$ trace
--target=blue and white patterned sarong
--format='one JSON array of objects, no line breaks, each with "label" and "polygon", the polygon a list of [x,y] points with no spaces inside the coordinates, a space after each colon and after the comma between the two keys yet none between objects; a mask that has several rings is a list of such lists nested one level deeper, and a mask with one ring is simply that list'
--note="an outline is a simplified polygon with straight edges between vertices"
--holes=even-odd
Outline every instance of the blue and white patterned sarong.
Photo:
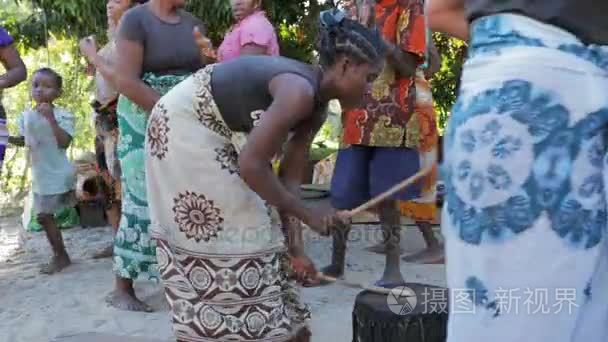
[{"label": "blue and white patterned sarong", "polygon": [[446,134],[443,175],[447,192],[442,221],[446,247],[448,285],[452,291],[448,332],[448,342],[608,342],[608,245],[606,237],[607,213],[605,191],[608,137],[608,47],[583,45],[574,35],[557,28],[521,16],[506,14],[477,19],[471,26],[470,58],[465,64],[459,97],[452,114]]}]

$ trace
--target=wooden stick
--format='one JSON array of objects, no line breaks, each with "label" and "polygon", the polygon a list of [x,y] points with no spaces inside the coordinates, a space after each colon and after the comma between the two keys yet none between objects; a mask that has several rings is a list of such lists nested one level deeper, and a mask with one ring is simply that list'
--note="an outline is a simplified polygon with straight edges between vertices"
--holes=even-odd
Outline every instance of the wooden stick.
[{"label": "wooden stick", "polygon": [[388,295],[391,294],[391,289],[387,288],[380,287],[375,285],[370,285],[349,281],[345,279],[340,279],[336,278],[326,275],[321,272],[317,274],[318,279],[328,282],[340,284],[348,287],[361,289],[380,294]]},{"label": "wooden stick", "polygon": [[367,202],[354,209],[347,211],[342,215],[347,218],[351,218],[356,215],[368,210],[382,202],[394,194],[406,188],[431,172],[436,167],[435,163],[421,170],[412,176],[402,181],[383,193],[373,198]]}]

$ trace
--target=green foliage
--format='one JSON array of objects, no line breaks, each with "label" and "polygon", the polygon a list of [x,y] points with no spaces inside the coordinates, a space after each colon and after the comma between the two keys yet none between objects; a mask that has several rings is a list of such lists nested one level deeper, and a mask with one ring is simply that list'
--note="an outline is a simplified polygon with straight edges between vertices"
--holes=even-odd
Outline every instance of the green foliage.
[{"label": "green foliage", "polygon": [[[76,42],[72,39],[57,39],[51,35],[47,49],[28,50],[22,57],[27,66],[29,76],[40,67],[50,67],[57,71],[64,79],[64,88],[63,95],[56,101],[56,105],[65,108],[76,116],[76,134],[74,138],[69,153],[73,157],[81,151],[92,150],[94,134],[91,115],[92,111],[89,103],[91,99],[91,82],[83,72],[84,64],[77,52]],[[12,196],[27,189],[29,182],[26,163],[26,149],[11,147],[7,150],[5,162],[0,179],[0,186],[5,196]],[[24,110],[32,106],[30,94],[30,76],[27,81],[22,83],[18,87],[4,91],[3,103],[8,115],[8,126],[12,135],[18,135],[17,119]]]},{"label": "green foliage", "polygon": [[438,116],[438,125],[441,131],[445,128],[451,109],[456,99],[458,87],[462,66],[466,53],[466,46],[464,42],[454,38],[451,38],[439,33],[434,33],[433,38],[441,56],[441,69],[436,73],[431,81],[432,91],[436,109]]},{"label": "green foliage", "polygon": [[[83,74],[84,63],[77,50],[78,39],[93,34],[97,36],[101,44],[106,37],[105,1],[95,0],[0,0],[0,24],[8,29],[17,39],[18,47],[28,67],[30,73],[39,67],[49,66],[55,69],[65,78],[65,92],[58,104],[73,112],[77,118],[77,131],[70,153],[74,155],[75,151],[92,150],[94,134],[89,103],[92,96],[91,80]],[[328,6],[329,0],[321,4],[316,1],[290,0],[263,0],[268,17],[277,29],[282,55],[305,61],[311,61],[315,58],[314,47],[319,12]],[[433,38],[442,56],[441,69],[432,80],[433,94],[438,115],[439,127],[443,128],[456,97],[457,82],[466,51],[465,43],[436,33]],[[233,23],[228,0],[189,0],[186,8],[206,23],[209,36],[216,46]],[[28,183],[27,168],[24,149],[9,148],[0,182],[0,201],[3,193],[12,195],[24,190]],[[311,151],[313,159],[319,159],[335,149],[339,128],[339,106],[334,105],[329,120],[315,140],[315,145]],[[29,84],[25,82],[16,88],[5,92],[4,103],[9,115],[11,133],[16,133],[15,120],[19,113],[29,106]]]},{"label": "green foliage", "polygon": [[[105,1],[81,0],[0,0],[5,9],[0,10],[0,21],[16,36],[21,37],[20,43],[31,48],[37,48],[44,45],[47,32],[51,32],[58,37],[80,38],[93,34],[97,35],[102,43],[105,38],[106,22]],[[282,51],[285,56],[307,60],[312,57],[318,14],[326,5],[322,5],[315,1],[287,0],[264,0],[264,7],[271,21],[279,28],[278,32]],[[232,24],[232,17],[228,0],[214,0],[196,1],[192,0],[187,2],[187,9],[202,20],[207,26],[210,38],[216,45],[220,43],[223,36]],[[18,12],[22,12],[18,17],[14,14]]]}]

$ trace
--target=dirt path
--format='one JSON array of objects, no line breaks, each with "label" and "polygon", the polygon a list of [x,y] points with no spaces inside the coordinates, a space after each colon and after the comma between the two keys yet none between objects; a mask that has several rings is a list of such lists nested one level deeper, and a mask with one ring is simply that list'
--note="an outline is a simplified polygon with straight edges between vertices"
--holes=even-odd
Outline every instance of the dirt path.
[{"label": "dirt path", "polygon": [[[150,283],[137,283],[137,289],[144,299],[158,311],[153,313],[132,313],[119,311],[109,307],[104,302],[104,297],[109,292],[112,282],[112,267],[110,259],[100,260],[89,259],[92,253],[110,243],[111,236],[110,228],[81,229],[77,228],[64,231],[66,246],[75,264],[56,276],[43,276],[38,273],[38,264],[47,260],[50,252],[43,233],[19,233],[20,222],[17,217],[0,218],[0,291],[3,300],[0,309],[0,341],[22,342],[55,341],[60,342],[93,341],[93,335],[81,335],[89,333],[98,333],[99,341],[116,341],[116,338],[102,340],[104,334],[145,338],[146,341],[171,341],[172,335],[167,308],[160,287]],[[319,288],[303,289],[303,297],[313,310],[312,328],[314,341],[328,341],[327,335],[335,342],[351,342],[351,310],[358,290],[335,285]],[[364,248],[375,243],[380,235],[375,228],[369,229],[360,228],[354,230],[347,260],[347,274],[350,279],[373,281],[380,277],[383,267],[383,257],[366,252]],[[444,285],[444,266],[427,266],[406,264],[401,268],[408,281]],[[306,246],[307,252],[320,267],[330,260],[331,243],[328,239],[310,239]],[[416,230],[406,229],[403,246],[406,252],[414,252],[423,246],[422,240]],[[20,247],[19,235],[23,240]]]}]

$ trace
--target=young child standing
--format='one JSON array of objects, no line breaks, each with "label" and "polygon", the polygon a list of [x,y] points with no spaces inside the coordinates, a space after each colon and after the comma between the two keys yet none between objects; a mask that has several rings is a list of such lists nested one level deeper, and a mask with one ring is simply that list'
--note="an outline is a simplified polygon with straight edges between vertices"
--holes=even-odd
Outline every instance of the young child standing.
[{"label": "young child standing", "polygon": [[9,142],[15,145],[28,147],[31,153],[34,202],[34,211],[37,216],[38,221],[44,229],[53,251],[53,257],[50,263],[41,268],[41,272],[47,274],[58,272],[70,264],[70,260],[65,248],[61,234],[54,219],[54,214],[63,209],[74,206],[76,202],[75,191],[75,171],[66,154],[66,150],[70,145],[74,131],[74,116],[67,112],[54,106],[53,102],[62,94],[62,77],[53,70],[46,67],[38,70],[33,74],[31,94],[35,104],[34,108],[24,111],[19,118],[20,137],[9,137]]}]

